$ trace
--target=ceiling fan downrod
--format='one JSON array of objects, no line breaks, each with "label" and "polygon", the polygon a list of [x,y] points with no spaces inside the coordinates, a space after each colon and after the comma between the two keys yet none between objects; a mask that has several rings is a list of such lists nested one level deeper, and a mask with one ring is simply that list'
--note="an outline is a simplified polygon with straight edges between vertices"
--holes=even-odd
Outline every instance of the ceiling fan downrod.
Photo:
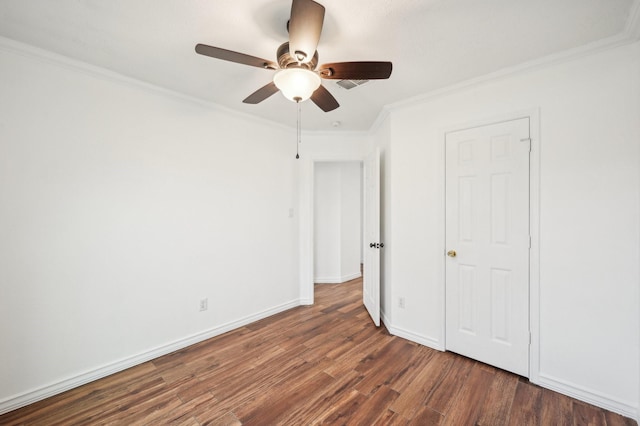
[{"label": "ceiling fan downrod", "polygon": [[296,154],[296,159],[299,159],[299,146],[301,142],[301,98],[297,97],[293,99],[296,101],[297,107],[297,129]]}]

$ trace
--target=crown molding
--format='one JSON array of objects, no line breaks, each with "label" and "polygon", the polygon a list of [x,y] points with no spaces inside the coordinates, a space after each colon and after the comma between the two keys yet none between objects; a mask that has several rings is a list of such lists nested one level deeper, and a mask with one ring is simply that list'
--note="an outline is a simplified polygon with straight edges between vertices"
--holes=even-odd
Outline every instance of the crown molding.
[{"label": "crown molding", "polygon": [[390,115],[391,109],[389,105],[385,105],[381,110],[376,119],[370,128],[368,132],[369,136],[375,135]]},{"label": "crown molding", "polygon": [[374,135],[394,110],[412,106],[440,97],[452,94],[487,83],[504,79],[520,74],[567,62],[606,50],[633,43],[640,40],[640,0],[633,0],[624,31],[620,34],[582,46],[504,69],[432,91],[394,103],[385,105],[368,131],[368,135]]},{"label": "crown molding", "polygon": [[187,95],[149,83],[100,67],[30,45],[0,36],[0,50],[13,54],[90,76],[104,81],[108,81],[166,97],[179,101],[198,105],[204,108],[237,117],[249,121],[286,131],[291,131],[294,127],[288,126],[242,112],[208,101],[195,97]]},{"label": "crown molding", "polygon": [[431,100],[456,93],[485,84],[502,80],[515,76],[538,70],[590,56],[603,51],[610,50],[633,43],[637,40],[629,34],[633,31],[638,32],[640,24],[640,0],[636,0],[633,7],[632,14],[623,33],[575,48],[550,55],[491,73],[464,81],[385,106],[384,109],[391,112],[396,110],[418,105]]},{"label": "crown molding", "polygon": [[632,41],[636,41],[640,40],[640,0],[635,0],[630,9],[630,14],[625,27],[625,33],[628,38]]}]

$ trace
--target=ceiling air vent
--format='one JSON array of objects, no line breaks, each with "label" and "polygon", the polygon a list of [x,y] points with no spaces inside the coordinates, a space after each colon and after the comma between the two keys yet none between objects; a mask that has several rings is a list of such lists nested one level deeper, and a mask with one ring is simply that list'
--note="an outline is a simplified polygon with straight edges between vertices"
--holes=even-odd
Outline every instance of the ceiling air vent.
[{"label": "ceiling air vent", "polygon": [[361,85],[362,85],[368,82],[370,80],[341,80],[336,82],[336,84],[344,89],[349,90]]}]

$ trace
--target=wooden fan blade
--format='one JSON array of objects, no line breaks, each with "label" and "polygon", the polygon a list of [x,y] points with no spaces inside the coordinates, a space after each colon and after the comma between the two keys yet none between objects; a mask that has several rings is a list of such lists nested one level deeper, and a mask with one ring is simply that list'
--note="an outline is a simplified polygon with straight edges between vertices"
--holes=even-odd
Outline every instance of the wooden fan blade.
[{"label": "wooden fan blade", "polygon": [[333,96],[324,86],[320,85],[314,92],[310,98],[313,102],[325,112],[331,111],[339,107],[339,103],[337,101]]},{"label": "wooden fan blade", "polygon": [[319,67],[319,73],[322,78],[344,80],[342,79],[355,80],[386,79],[390,77],[392,70],[392,62],[385,62],[368,61],[364,62],[345,62],[324,64]]},{"label": "wooden fan blade", "polygon": [[288,27],[289,31],[289,47],[291,56],[301,62],[305,63],[310,61],[315,54],[322,30],[325,12],[325,8],[321,5],[312,0],[293,0],[290,19]]},{"label": "wooden fan blade", "polygon": [[243,103],[252,104],[257,104],[261,102],[279,91],[279,90],[273,82],[271,82],[264,86],[253,93],[243,100]]},{"label": "wooden fan blade", "polygon": [[233,51],[212,46],[201,44],[196,44],[195,51],[199,54],[223,60],[266,69],[278,69],[278,66],[274,63],[267,60]]}]

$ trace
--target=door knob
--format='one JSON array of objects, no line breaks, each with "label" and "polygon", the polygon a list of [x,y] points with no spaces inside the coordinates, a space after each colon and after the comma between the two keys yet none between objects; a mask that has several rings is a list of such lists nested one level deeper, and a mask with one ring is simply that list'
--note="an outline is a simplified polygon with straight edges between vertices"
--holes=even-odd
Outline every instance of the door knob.
[{"label": "door knob", "polygon": [[447,253],[448,256],[451,257],[456,257],[457,254],[455,250],[449,250]]}]

